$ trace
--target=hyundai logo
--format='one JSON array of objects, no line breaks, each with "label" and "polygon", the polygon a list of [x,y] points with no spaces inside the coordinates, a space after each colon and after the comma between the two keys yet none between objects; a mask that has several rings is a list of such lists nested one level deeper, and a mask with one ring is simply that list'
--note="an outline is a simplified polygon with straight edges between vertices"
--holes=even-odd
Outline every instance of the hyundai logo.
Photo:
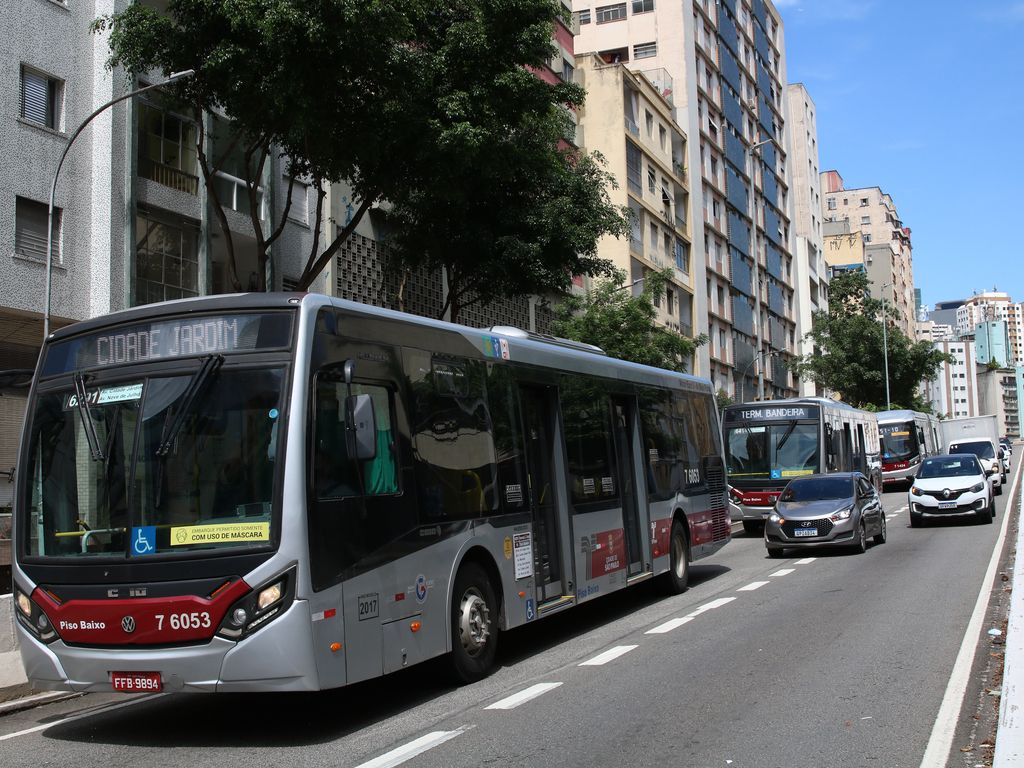
[{"label": "hyundai logo", "polygon": [[813,524],[814,526],[814,521],[808,521],[803,521],[801,522],[801,526],[807,528],[812,527]]},{"label": "hyundai logo", "polygon": [[121,622],[121,627],[125,633],[130,634],[135,631],[136,625],[134,618],[131,616],[125,616]]}]

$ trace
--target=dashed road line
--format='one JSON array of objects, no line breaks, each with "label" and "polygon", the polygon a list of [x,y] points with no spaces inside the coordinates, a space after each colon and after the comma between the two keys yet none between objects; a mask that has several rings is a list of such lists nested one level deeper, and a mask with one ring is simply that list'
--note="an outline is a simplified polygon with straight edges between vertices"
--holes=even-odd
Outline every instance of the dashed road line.
[{"label": "dashed road line", "polygon": [[672,619],[645,632],[645,634],[665,634],[693,620],[694,616],[687,616],[685,617]]},{"label": "dashed road line", "polygon": [[578,666],[597,666],[606,664],[613,660],[638,647],[637,645],[625,645],[614,647],[590,659],[579,664]]},{"label": "dashed road line", "polygon": [[391,768],[446,742],[464,733],[468,729],[464,727],[453,731],[437,731],[429,733],[407,744],[392,750],[385,754],[365,763],[360,764],[357,768]]},{"label": "dashed road line", "polygon": [[769,578],[780,577],[793,573],[797,569],[791,568],[784,568],[786,569],[781,569],[771,574],[769,574]]},{"label": "dashed road line", "polygon": [[756,581],[751,583],[737,589],[736,591],[753,591],[761,587],[770,583],[769,581]]},{"label": "dashed road line", "polygon": [[485,707],[488,710],[510,710],[524,703],[540,696],[562,685],[562,682],[552,682],[550,683],[539,683]]},{"label": "dashed road line", "polygon": [[806,557],[808,558],[803,558],[795,562],[796,565],[804,565],[809,564],[814,562],[818,558],[812,557]]},{"label": "dashed road line", "polygon": [[709,610],[712,610],[725,605],[735,600],[735,597],[722,597],[700,606],[687,616],[693,617],[697,616]]},{"label": "dashed road line", "polygon": [[52,727],[108,713],[126,707],[136,705],[140,703],[169,695],[168,693],[158,693],[103,707],[91,710],[30,728],[0,736],[0,741],[9,740],[21,736],[45,730]]}]

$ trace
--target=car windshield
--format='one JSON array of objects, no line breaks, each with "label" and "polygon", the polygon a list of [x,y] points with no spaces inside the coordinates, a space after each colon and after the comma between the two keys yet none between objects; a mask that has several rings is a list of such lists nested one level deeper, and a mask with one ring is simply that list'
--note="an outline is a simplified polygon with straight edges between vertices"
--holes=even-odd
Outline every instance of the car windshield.
[{"label": "car windshield", "polygon": [[726,450],[729,476],[736,477],[780,479],[815,473],[819,468],[818,460],[819,448],[817,423],[791,423],[733,427],[726,430]]},{"label": "car windshield", "polygon": [[921,479],[944,477],[951,477],[970,476],[984,474],[978,461],[974,456],[944,456],[926,459],[922,464],[916,476]]},{"label": "car windshield", "polygon": [[977,441],[969,441],[957,443],[952,443],[949,447],[949,453],[952,454],[956,453],[973,454],[983,459],[991,459],[995,458],[995,452],[991,443],[983,440]]},{"label": "car windshield", "polygon": [[914,425],[911,421],[906,423],[880,425],[879,429],[882,447],[882,457],[886,460],[894,461],[907,459],[917,454],[918,450],[918,444],[914,429]]},{"label": "car windshield", "polygon": [[29,485],[28,554],[62,558],[137,556],[257,544],[269,542],[278,417],[281,408],[283,370],[212,371],[201,382],[199,373],[179,374],[87,389],[82,386],[88,408],[80,406],[78,394],[66,390],[44,394],[37,399],[32,416]]},{"label": "car windshield", "polygon": [[849,476],[822,476],[791,481],[780,497],[781,502],[797,502],[848,499],[854,497],[854,480]]}]

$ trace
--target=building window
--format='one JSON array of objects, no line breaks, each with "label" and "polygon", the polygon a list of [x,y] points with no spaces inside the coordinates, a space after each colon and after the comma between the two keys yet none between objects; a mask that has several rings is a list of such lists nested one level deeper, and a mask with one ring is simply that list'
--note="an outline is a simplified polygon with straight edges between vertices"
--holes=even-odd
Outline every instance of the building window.
[{"label": "building window", "polygon": [[827,206],[828,210],[835,210],[837,207],[835,198],[827,198]]},{"label": "building window", "polygon": [[571,62],[563,58],[562,63],[561,79],[565,82],[572,82],[574,75],[574,68]]},{"label": "building window", "polygon": [[163,221],[148,213],[140,212],[136,218],[135,292],[135,305],[198,296],[198,230],[182,221],[175,222]]},{"label": "building window", "polygon": [[636,44],[633,48],[633,55],[634,59],[639,59],[653,57],[657,55],[657,42],[647,42],[649,43]]},{"label": "building window", "polygon": [[[678,238],[675,242],[675,259],[676,267],[681,271],[688,274],[690,271],[690,262],[689,245]],[[719,287],[719,302],[722,303],[721,290]]]},{"label": "building window", "polygon": [[[16,200],[15,223],[15,252],[23,257],[40,260],[46,260],[46,231],[49,205],[18,196]],[[54,263],[60,263],[60,237],[61,209],[54,207],[51,253]]]},{"label": "building window", "polygon": [[293,183],[291,188],[290,203],[288,214],[289,219],[305,224],[308,224],[308,191],[310,186],[296,179]]},{"label": "building window", "polygon": [[627,17],[626,4],[627,3],[623,2],[612,5],[604,6],[596,8],[596,20],[598,24],[606,23],[624,19]]},{"label": "building window", "polygon": [[861,219],[861,224],[866,225],[870,224],[870,216],[862,216]]},{"label": "building window", "polygon": [[650,138],[653,134],[653,116],[651,112],[645,109],[645,124],[647,136]]},{"label": "building window", "polygon": [[194,122],[175,115],[153,104],[143,101],[139,107],[139,149],[138,175],[171,188],[194,195],[198,194],[197,127]]},{"label": "building window", "polygon": [[864,233],[863,236],[863,242],[866,243],[870,243],[872,240],[872,235],[869,233]]},{"label": "building window", "polygon": [[648,170],[647,181],[648,191],[652,194],[656,192],[656,175],[654,167],[652,165],[648,165]]},{"label": "building window", "polygon": [[20,115],[23,119],[54,130],[60,130],[59,106],[62,88],[62,82],[22,65],[21,73]]},{"label": "building window", "polygon": [[632,7],[634,14],[638,14],[650,12],[654,11],[654,0],[633,0]]},{"label": "building window", "polygon": [[867,207],[869,203],[869,199],[865,197],[866,198],[860,198],[860,207]]},{"label": "building window", "polygon": [[674,308],[675,291],[671,288],[666,288],[666,310],[667,314],[672,315],[674,314],[675,306]]},{"label": "building window", "polygon": [[590,9],[587,9],[578,11],[578,24],[583,25],[591,23],[591,13]]}]

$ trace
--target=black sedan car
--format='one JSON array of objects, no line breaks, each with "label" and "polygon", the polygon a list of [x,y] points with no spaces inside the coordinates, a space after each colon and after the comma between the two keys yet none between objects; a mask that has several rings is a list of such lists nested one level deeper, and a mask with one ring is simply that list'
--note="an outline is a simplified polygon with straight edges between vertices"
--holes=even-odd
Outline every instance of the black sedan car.
[{"label": "black sedan car", "polygon": [[866,551],[870,537],[877,545],[886,541],[886,519],[880,496],[875,488],[864,475],[858,472],[849,473],[816,474],[793,478],[783,491],[765,525],[765,543],[769,557],[782,557],[785,549],[810,548],[825,546],[848,546],[859,552]]}]

